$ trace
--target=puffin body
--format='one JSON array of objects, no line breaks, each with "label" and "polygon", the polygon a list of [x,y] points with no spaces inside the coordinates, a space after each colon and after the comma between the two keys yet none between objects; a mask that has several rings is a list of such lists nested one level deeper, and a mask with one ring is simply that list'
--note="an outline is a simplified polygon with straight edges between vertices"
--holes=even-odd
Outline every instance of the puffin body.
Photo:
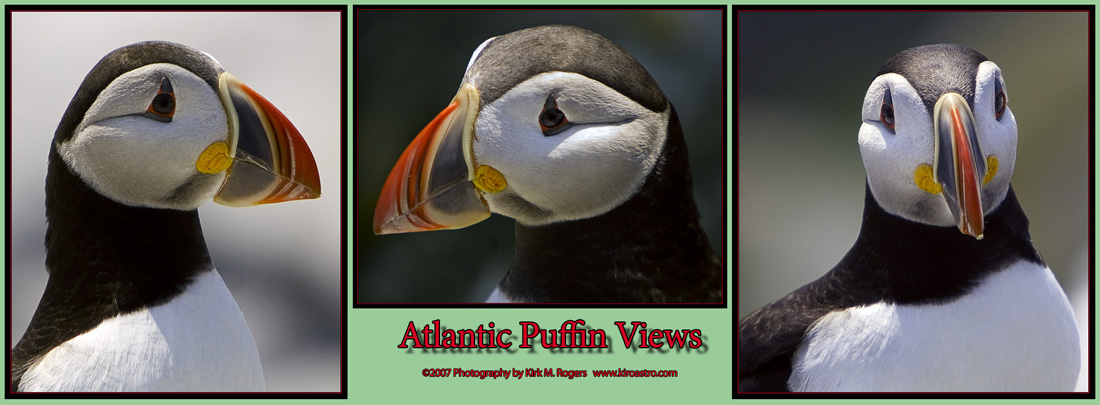
[{"label": "puffin body", "polygon": [[50,149],[46,191],[48,284],[27,330],[12,352],[11,391],[263,391],[264,383],[257,348],[241,312],[212,263],[203,237],[196,207],[211,199],[226,205],[243,206],[319,197],[320,185],[315,160],[297,129],[274,106],[228,73],[208,54],[170,42],[143,42],[117,49],[103,58],[85,78],[60,122]]},{"label": "puffin body", "polygon": [[462,228],[498,213],[516,219],[515,255],[510,269],[489,300],[499,302],[721,302],[722,265],[703,234],[692,194],[686,147],[676,112],[651,76],[630,55],[602,36],[577,27],[553,25],[522,30],[486,40],[473,53],[456,98],[413,141],[388,176],[375,211],[374,224],[376,234]]},{"label": "puffin body", "polygon": [[217,271],[211,268],[193,278],[183,293],[163,304],[108,318],[93,328],[51,349],[24,373],[19,383],[20,391],[129,391],[152,392],[207,391],[264,391],[264,381],[259,355],[253,338],[240,311]]},{"label": "puffin body", "polygon": [[822,391],[999,391],[1044,392],[1072,390],[1077,380],[1080,351],[1073,312],[1061,288],[1031,242],[1026,217],[1009,183],[1014,164],[1017,133],[1000,68],[976,51],[957,45],[931,45],[904,50],[885,63],[865,95],[859,142],[868,177],[862,228],[853,247],[834,268],[818,279],[746,316],[738,325],[738,392]]}]

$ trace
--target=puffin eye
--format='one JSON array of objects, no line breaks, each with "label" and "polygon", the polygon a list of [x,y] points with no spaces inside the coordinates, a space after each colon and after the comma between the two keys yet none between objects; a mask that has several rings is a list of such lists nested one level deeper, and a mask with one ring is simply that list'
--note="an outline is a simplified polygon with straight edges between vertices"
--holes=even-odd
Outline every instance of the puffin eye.
[{"label": "puffin eye", "polygon": [[892,103],[891,91],[886,91],[884,95],[880,109],[880,121],[893,133],[895,130],[895,122],[894,111]]},{"label": "puffin eye", "polygon": [[145,117],[164,122],[171,122],[174,114],[175,104],[175,99],[173,90],[170,82],[167,77],[162,78],[158,92],[154,97],[149,106],[144,114]]},{"label": "puffin eye", "polygon": [[1007,107],[1007,97],[999,81],[995,81],[995,97],[994,102],[995,116],[998,121],[1002,118]]},{"label": "puffin eye", "polygon": [[539,118],[539,124],[544,136],[552,136],[558,134],[572,126],[563,112],[557,106],[556,101],[552,95],[547,98]]}]

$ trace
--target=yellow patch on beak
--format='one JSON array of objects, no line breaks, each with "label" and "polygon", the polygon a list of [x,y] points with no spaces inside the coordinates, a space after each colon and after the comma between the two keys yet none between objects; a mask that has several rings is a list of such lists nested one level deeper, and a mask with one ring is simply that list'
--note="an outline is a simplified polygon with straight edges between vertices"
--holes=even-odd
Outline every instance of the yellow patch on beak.
[{"label": "yellow patch on beak", "polygon": [[987,156],[987,171],[983,179],[982,184],[984,186],[994,178],[997,172],[998,168],[998,159],[993,155]]},{"label": "yellow patch on beak", "polygon": [[914,183],[921,189],[931,194],[938,194],[942,193],[942,186],[933,179],[933,170],[931,166],[927,164],[922,164],[918,166],[914,172]]},{"label": "yellow patch on beak", "polygon": [[480,165],[476,170],[473,182],[476,187],[488,193],[496,193],[501,191],[508,185],[503,175],[495,169],[487,165]]},{"label": "yellow patch on beak", "polygon": [[[938,194],[942,193],[942,186],[934,180],[931,166],[927,164],[920,164],[914,172],[914,183],[921,189],[931,194]],[[991,155],[986,158],[987,164],[987,168],[986,173],[982,181],[983,186],[990,182],[997,174],[999,164],[996,156]]]},{"label": "yellow patch on beak", "polygon": [[201,153],[196,162],[195,166],[198,171],[209,174],[216,173],[223,171],[231,165],[233,159],[228,154],[228,145],[221,140],[210,145]]}]

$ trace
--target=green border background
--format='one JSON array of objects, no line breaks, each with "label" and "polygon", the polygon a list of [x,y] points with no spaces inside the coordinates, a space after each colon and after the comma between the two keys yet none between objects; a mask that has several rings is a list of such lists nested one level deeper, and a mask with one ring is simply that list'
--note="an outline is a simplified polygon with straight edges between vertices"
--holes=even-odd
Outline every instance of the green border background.
[{"label": "green border background", "polygon": [[[653,403],[711,404],[731,402],[733,349],[732,326],[734,306],[726,309],[565,309],[543,310],[509,309],[352,309],[350,301],[345,305],[348,312],[348,399],[355,403],[438,403],[456,404],[479,403],[584,403],[607,402],[648,404]],[[540,349],[534,354],[458,353],[421,354],[396,348],[409,321],[416,321],[419,326],[436,318],[453,327],[472,327],[492,321],[500,327],[518,328],[519,320],[535,321],[548,328],[557,327],[562,321],[583,318],[591,326],[605,329],[615,343],[617,333],[612,322],[619,320],[642,320],[657,328],[701,328],[708,348],[707,352],[663,353],[630,352],[617,346],[608,353],[570,353],[556,354]],[[521,380],[431,379],[421,377],[420,370],[430,367],[496,368],[501,367],[560,367],[567,368],[595,368],[636,367],[679,370],[680,377],[669,379],[525,379]],[[733,100],[735,7],[741,3],[700,1],[695,4],[732,6],[727,17],[727,48],[729,95]],[[734,124],[731,104],[727,117],[728,131],[727,202],[735,197],[733,185]],[[348,4],[347,72],[353,72],[352,49],[353,5],[368,3],[336,0],[325,4]],[[178,399],[155,402],[219,404],[236,400]],[[301,1],[235,1],[239,5],[293,5]],[[819,7],[805,2],[758,1],[753,3],[787,7],[798,4],[802,8]],[[631,1],[603,1],[603,5],[657,5],[671,2]],[[348,79],[347,127],[351,129],[353,80]],[[800,402],[796,399],[739,400],[735,402],[781,404]],[[726,251],[735,252],[735,229],[727,230]],[[384,4],[425,5],[448,5],[452,3],[391,1]],[[346,178],[348,208],[352,208],[353,179]],[[288,404],[311,403],[334,400],[292,399],[279,402]],[[354,243],[350,236],[347,241],[347,263],[351,266]],[[220,2],[178,1],[174,4],[201,5],[220,5]],[[477,4],[514,5],[529,2],[501,2],[486,0]],[[556,2],[553,6],[589,4],[581,1]],[[930,400],[887,400],[893,403],[922,403]],[[152,2],[112,1],[118,5],[138,5]],[[726,214],[727,222],[733,218],[732,204],[728,204]],[[1012,403],[1044,403],[1048,400],[1019,400]],[[48,404],[70,401],[49,399],[34,401]],[[827,403],[849,403],[849,399],[827,399]],[[938,1],[929,3],[954,7],[955,2]],[[350,142],[346,157],[350,163],[354,157]],[[117,399],[97,399],[90,402],[117,403]],[[940,405],[968,400],[936,400]],[[38,2],[8,2],[3,4],[42,4]],[[349,236],[354,225],[350,215],[348,221]],[[1012,1],[1011,4],[1033,4],[1037,2]],[[348,297],[352,296],[349,272]],[[735,291],[730,277],[729,291]],[[1088,5],[1096,2],[1070,2]],[[992,2],[974,2],[978,4],[996,4]]]}]

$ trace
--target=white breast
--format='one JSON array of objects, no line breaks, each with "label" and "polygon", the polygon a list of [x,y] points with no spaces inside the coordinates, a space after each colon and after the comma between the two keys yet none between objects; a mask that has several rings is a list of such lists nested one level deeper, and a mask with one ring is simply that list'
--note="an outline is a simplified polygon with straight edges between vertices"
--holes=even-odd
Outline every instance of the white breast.
[{"label": "white breast", "polygon": [[519,301],[515,301],[504,295],[499,286],[491,293],[491,295],[487,298],[486,303],[516,303]]},{"label": "white breast", "polygon": [[203,391],[264,391],[264,382],[258,352],[251,334],[238,307],[217,271],[213,270],[196,278],[183,294],[163,305],[108,319],[95,328],[64,343],[48,353],[24,374],[19,388],[24,391],[131,391],[154,392]]},{"label": "white breast", "polygon": [[887,391],[902,392],[925,391],[1001,391],[1034,392],[1072,391],[1079,369],[1079,344],[1073,312],[1065,295],[1048,268],[1020,262],[984,280],[970,293],[952,302],[939,305],[902,305],[879,303],[828,314],[813,325],[796,353],[789,385],[793,391]]}]

